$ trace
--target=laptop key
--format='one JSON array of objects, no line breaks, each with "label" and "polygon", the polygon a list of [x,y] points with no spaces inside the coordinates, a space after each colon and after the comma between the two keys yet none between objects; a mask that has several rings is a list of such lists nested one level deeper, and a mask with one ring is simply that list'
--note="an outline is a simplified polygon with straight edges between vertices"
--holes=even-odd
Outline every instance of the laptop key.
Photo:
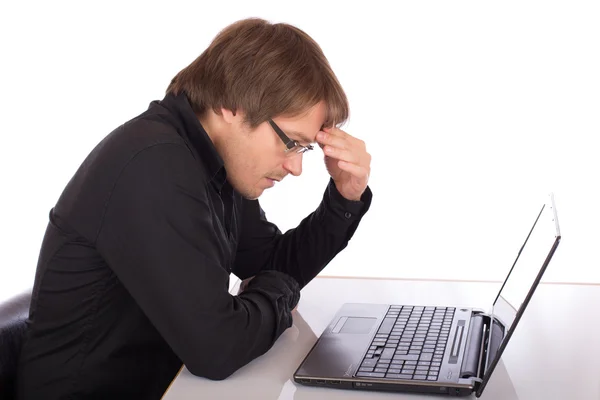
[{"label": "laptop key", "polygon": [[369,367],[375,367],[375,366],[377,363],[377,359],[365,359],[362,364],[362,366]]},{"label": "laptop key", "polygon": [[419,354],[410,354],[406,355],[395,355],[393,359],[396,360],[405,360],[415,361],[419,360]]},{"label": "laptop key", "polygon": [[362,377],[379,378],[383,378],[385,375],[385,373],[369,372],[358,372],[355,376]]},{"label": "laptop key", "polygon": [[417,380],[425,380],[427,379],[427,375],[414,375],[414,379]]},{"label": "laptop key", "polygon": [[380,358],[383,359],[392,359],[394,356],[395,349],[393,348],[385,348],[381,354]]},{"label": "laptop key", "polygon": [[431,361],[433,357],[433,354],[431,353],[422,353],[420,356],[420,360],[423,361]]},{"label": "laptop key", "polygon": [[388,373],[386,376],[386,378],[397,379],[412,379],[413,374],[392,374]]},{"label": "laptop key", "polygon": [[379,329],[378,334],[390,334],[394,325],[395,321],[395,318],[384,318],[384,320]]}]

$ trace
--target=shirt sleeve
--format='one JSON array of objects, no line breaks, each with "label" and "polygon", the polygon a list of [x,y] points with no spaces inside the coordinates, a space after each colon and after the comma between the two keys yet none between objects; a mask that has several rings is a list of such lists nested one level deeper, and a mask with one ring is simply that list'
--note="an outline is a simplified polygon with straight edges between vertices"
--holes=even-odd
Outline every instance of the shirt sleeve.
[{"label": "shirt sleeve", "polygon": [[198,179],[202,172],[187,148],[178,144],[161,144],[142,150],[123,170],[111,194],[97,239],[97,248],[116,275],[155,327],[192,374],[214,379],[223,379],[269,349],[284,330],[292,325],[291,311],[299,301],[299,288],[294,279],[276,271],[260,273],[240,296],[232,296],[228,291],[229,274],[225,268],[223,245],[216,237],[213,218],[205,186]]},{"label": "shirt sleeve", "polygon": [[317,210],[308,216],[295,228],[283,233],[272,223],[268,221],[265,214],[257,200],[245,200],[243,210],[241,235],[233,271],[239,277],[244,279],[257,274],[261,271],[268,270],[280,271],[291,276],[303,287],[309,282],[341,251],[347,246],[362,218],[370,207],[372,196],[371,190],[368,186],[359,201],[351,201],[344,198],[337,189],[331,178]]}]

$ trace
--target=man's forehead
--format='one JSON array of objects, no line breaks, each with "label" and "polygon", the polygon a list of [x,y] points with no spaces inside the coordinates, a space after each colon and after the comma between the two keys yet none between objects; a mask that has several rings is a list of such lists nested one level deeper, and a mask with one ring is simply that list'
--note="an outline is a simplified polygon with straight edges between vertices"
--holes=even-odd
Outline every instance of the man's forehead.
[{"label": "man's forehead", "polygon": [[294,136],[294,139],[308,143],[312,143],[315,142],[315,139],[318,132],[323,129],[324,125],[324,120],[319,120],[317,125],[314,124],[315,121],[303,121],[303,123],[298,124],[297,121],[290,122],[282,121],[281,129],[289,136]]},{"label": "man's forehead", "polygon": [[315,141],[315,137],[317,133],[318,132],[311,133],[307,132],[305,133],[297,131],[298,130],[293,130],[286,131],[286,134],[294,136],[297,140],[302,141],[307,143],[311,143]]},{"label": "man's forehead", "polygon": [[294,136],[294,139],[308,143],[313,143],[319,130],[322,130],[326,121],[326,108],[325,103],[321,102],[299,114],[292,116],[287,116],[283,115],[274,120],[284,132],[287,136]]}]

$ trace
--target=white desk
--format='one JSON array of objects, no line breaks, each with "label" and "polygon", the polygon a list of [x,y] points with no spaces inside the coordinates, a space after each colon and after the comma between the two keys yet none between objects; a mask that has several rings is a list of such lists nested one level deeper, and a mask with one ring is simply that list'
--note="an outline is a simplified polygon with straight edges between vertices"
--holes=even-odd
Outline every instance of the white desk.
[{"label": "white desk", "polygon": [[[264,400],[287,399],[301,400],[316,399],[433,399],[441,396],[373,392],[307,387],[293,383],[291,376],[343,302],[363,302],[432,305],[474,306],[488,310],[501,284],[459,282],[341,278],[316,278],[303,290],[298,309],[294,317],[294,325],[281,336],[270,351],[239,370],[225,381],[214,381],[194,376],[184,367],[165,394],[164,399],[257,399]],[[600,286],[579,285],[540,284],[481,399],[517,400],[600,400]]]}]

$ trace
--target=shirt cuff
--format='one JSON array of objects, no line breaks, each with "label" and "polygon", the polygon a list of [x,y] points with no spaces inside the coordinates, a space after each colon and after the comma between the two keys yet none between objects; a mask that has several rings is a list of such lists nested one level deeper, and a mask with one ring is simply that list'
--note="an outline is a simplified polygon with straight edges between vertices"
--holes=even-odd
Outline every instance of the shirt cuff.
[{"label": "shirt cuff", "polygon": [[323,220],[327,226],[339,226],[340,224],[349,226],[363,217],[370,207],[372,198],[372,194],[371,189],[367,186],[359,201],[354,201],[344,198],[339,192],[331,178],[326,190],[324,198],[324,211]]}]

